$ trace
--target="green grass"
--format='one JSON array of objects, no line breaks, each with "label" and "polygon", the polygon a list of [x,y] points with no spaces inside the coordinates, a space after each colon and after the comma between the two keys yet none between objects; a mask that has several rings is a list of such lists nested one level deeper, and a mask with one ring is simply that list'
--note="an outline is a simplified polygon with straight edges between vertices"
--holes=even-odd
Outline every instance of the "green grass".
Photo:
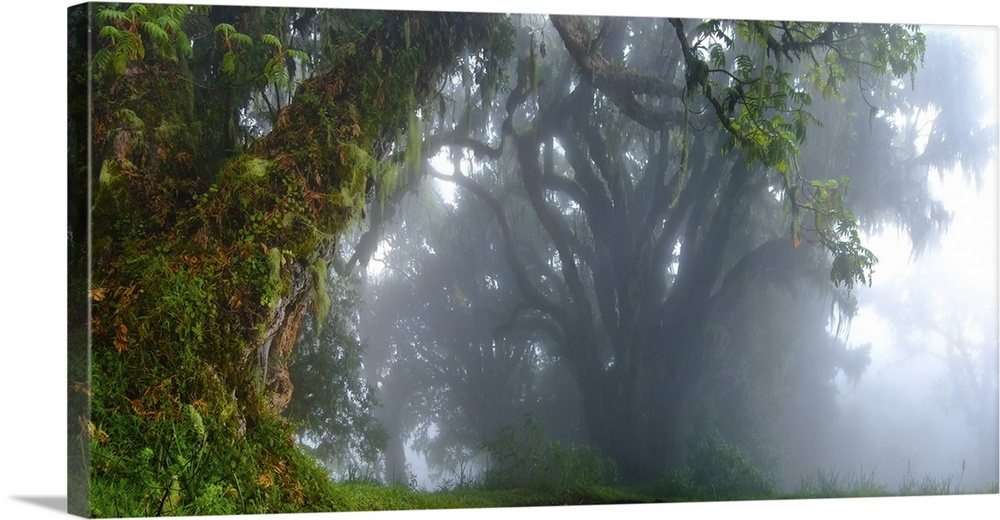
[{"label": "green grass", "polygon": [[498,489],[465,488],[458,490],[445,490],[432,492],[416,491],[400,486],[392,486],[366,482],[336,484],[346,510],[364,511],[369,510],[445,509],[572,505],[590,505],[659,502],[665,500],[624,486],[591,486],[560,489],[544,489],[522,488]]},{"label": "green grass", "polygon": [[[708,501],[714,499],[699,493],[687,496],[674,494],[650,487],[637,487],[621,485],[605,486],[597,485],[558,489],[511,488],[501,489],[466,488],[431,492],[414,491],[401,486],[389,486],[372,483],[345,483],[337,485],[348,510],[381,510],[487,508],[537,506],[583,505]],[[863,498],[867,497],[953,494],[998,494],[997,481],[977,488],[957,490],[952,486],[930,485],[914,489],[902,486],[896,491],[875,483],[871,474],[861,476],[849,475],[845,476],[827,472],[812,480],[811,486],[792,493],[778,492],[765,494],[730,496],[725,500],[758,500],[832,498]]]},{"label": "green grass", "polygon": [[618,479],[613,463],[592,451],[564,447],[556,443],[544,444],[536,425],[529,419],[521,431],[511,429],[483,446],[498,460],[507,462],[478,477],[463,479],[460,484],[444,485],[435,492],[420,492],[401,487],[384,486],[370,481],[341,484],[351,509],[467,508],[679,502],[829,498],[848,498],[999,493],[997,481],[976,488],[962,487],[965,466],[957,477],[915,479],[908,473],[895,489],[878,481],[875,471],[843,473],[824,470],[802,480],[798,491],[780,491],[776,477],[758,467],[744,450],[715,433],[707,436],[695,445],[684,464],[652,483],[641,485],[624,485]]},{"label": "green grass", "polygon": [[[292,509],[298,511],[320,510],[353,511],[375,511],[429,509],[466,509],[537,506],[590,505],[710,501],[720,500],[702,493],[683,495],[672,493],[664,488],[617,485],[592,485],[561,488],[548,487],[543,489],[525,487],[501,489],[491,489],[472,487],[431,492],[414,490],[398,485],[386,485],[369,481],[334,482],[321,494],[325,499],[322,504],[305,504]],[[891,490],[875,483],[871,476],[842,475],[821,472],[809,482],[809,486],[792,493],[775,492],[771,493],[730,495],[721,500],[756,500],[834,498],[854,498],[884,496],[909,496],[917,494],[971,494],[998,493],[997,481],[979,488],[958,490],[953,486],[941,485],[949,479],[936,481],[929,479],[927,485],[901,485],[899,490]],[[201,508],[187,504],[178,511],[187,514],[238,513],[242,511],[219,508]]]},{"label": "green grass", "polygon": [[[273,413],[255,416],[244,432],[228,425],[226,414],[172,400],[164,388],[163,395],[147,395],[144,401],[120,399],[126,403],[96,422],[90,443],[93,460],[90,505],[91,516],[220,515],[224,514],[433,509],[461,509],[540,506],[900,496],[998,493],[997,481],[976,488],[963,483],[964,472],[956,477],[916,479],[908,473],[895,489],[878,482],[874,471],[845,474],[825,470],[803,479],[797,492],[780,491],[774,477],[757,467],[743,450],[715,434],[698,443],[683,465],[656,481],[642,485],[625,485],[619,479],[612,462],[592,450],[545,442],[529,420],[526,439],[513,430],[484,445],[497,460],[504,461],[485,473],[442,486],[433,492],[380,483],[366,475],[342,481],[332,480],[329,472],[293,440],[293,426]],[[140,437],[142,432],[152,442],[138,451],[122,440]],[[121,393],[101,387],[103,398]]]},{"label": "green grass", "polygon": [[956,482],[953,476],[941,477],[925,476],[921,479],[917,479],[909,472],[894,490],[876,481],[875,472],[842,474],[838,472],[819,470],[815,476],[803,478],[800,489],[781,498],[819,498],[905,496],[920,496],[978,494],[1000,494],[1000,481],[995,481],[974,487],[963,488],[961,484],[964,473],[964,467]]}]

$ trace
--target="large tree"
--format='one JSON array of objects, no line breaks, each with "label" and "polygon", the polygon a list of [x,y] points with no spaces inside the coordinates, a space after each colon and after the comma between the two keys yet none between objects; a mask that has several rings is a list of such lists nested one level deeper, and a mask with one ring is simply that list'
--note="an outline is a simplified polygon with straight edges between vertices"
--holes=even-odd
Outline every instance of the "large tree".
[{"label": "large tree", "polygon": [[[617,461],[623,476],[652,476],[682,461],[686,443],[697,430],[725,426],[704,416],[713,406],[735,432],[747,425],[732,418],[739,407],[725,396],[743,395],[738,404],[762,403],[794,393],[796,380],[787,368],[821,364],[812,385],[830,389],[837,367],[856,376],[865,361],[835,338],[825,339],[823,305],[796,305],[793,298],[828,299],[844,319],[853,313],[852,289],[869,284],[876,259],[861,243],[860,227],[898,221],[918,239],[947,219],[926,196],[925,172],[882,150],[915,137],[902,132],[895,115],[951,105],[954,99],[912,96],[926,40],[916,27],[755,21],[742,22],[552,16],[520,18],[509,93],[497,101],[457,86],[422,146],[430,175],[454,184],[491,211],[499,226],[499,243],[489,247],[509,264],[505,287],[515,286],[520,302],[494,334],[502,339],[513,330],[540,335],[552,354],[574,373],[589,439]],[[983,166],[975,141],[961,138],[950,118],[930,122],[940,143],[922,164],[948,165],[960,162],[970,172]],[[924,207],[880,194],[876,182],[912,186]],[[493,176],[513,176],[519,185],[521,204],[511,205],[495,187]],[[522,242],[511,224],[528,214],[543,234]],[[819,121],[830,130],[814,150],[805,145]],[[445,151],[453,165],[441,171],[430,160]],[[866,185],[859,197],[849,190],[854,177]],[[984,137],[990,133],[973,124],[971,131]],[[798,334],[793,323],[816,331]]]},{"label": "large tree", "polygon": [[[329,319],[328,264],[345,276],[369,261],[403,194],[418,185],[423,172],[455,184],[468,195],[452,236],[440,236],[442,250],[484,245],[501,256],[475,263],[412,256],[425,272],[397,288],[404,295],[427,291],[445,307],[410,317],[411,351],[431,362],[445,389],[488,380],[507,403],[533,394],[507,384],[529,377],[539,351],[574,375],[587,436],[631,476],[649,475],[678,462],[699,410],[726,396],[709,388],[728,371],[751,375],[746,388],[772,390],[778,364],[757,368],[738,349],[779,339],[790,345],[811,344],[785,324],[755,336],[754,322],[777,319],[738,305],[767,287],[781,300],[818,273],[849,315],[851,300],[838,291],[869,282],[874,259],[861,243],[842,174],[853,173],[841,154],[799,156],[816,114],[843,136],[898,136],[893,110],[908,91],[924,48],[924,37],[913,27],[813,23],[514,17],[474,14],[106,4],[71,11],[70,88],[91,102],[71,105],[70,217],[71,339],[75,343],[72,394],[93,399],[73,420],[93,454],[94,514],[249,512],[336,507],[311,465],[294,448],[293,427],[279,415],[295,394],[289,366],[301,328],[318,332],[322,323],[349,329],[351,320]],[[941,126],[929,162],[976,167],[966,149],[951,147],[963,125]],[[439,319],[446,312],[492,322],[451,336],[421,329],[420,318]],[[855,210],[878,218],[895,218],[912,205],[876,198]],[[915,210],[905,217],[909,230],[931,228],[943,215]],[[349,255],[341,245],[348,228],[364,218],[368,228]],[[452,153],[452,172],[423,167],[443,150]],[[470,314],[462,300],[474,297],[498,306]],[[302,361],[327,348],[306,335]],[[348,346],[358,341],[352,330],[330,334]],[[811,306],[791,316],[817,326]],[[483,236],[467,235],[473,222],[490,228]],[[488,415],[472,423],[480,432],[494,425]],[[879,164],[898,165],[898,158],[878,156]],[[839,354],[844,345],[827,342],[823,348]],[[938,102],[906,97],[916,107]],[[406,389],[406,377],[386,382]],[[477,411],[479,404],[450,401]]]},{"label": "large tree", "polygon": [[291,424],[277,416],[294,392],[287,368],[304,315],[312,312],[321,325],[332,301],[325,290],[326,264],[345,229],[362,215],[370,185],[378,180],[388,194],[409,182],[385,161],[415,108],[437,88],[440,76],[463,60],[473,60],[482,86],[498,82],[494,62],[507,52],[509,25],[503,16],[472,14],[156,5],[94,4],[70,10],[70,89],[82,97],[71,107],[70,216],[71,300],[71,350],[73,395],[90,396],[92,407],[80,406],[71,421],[94,460],[88,472],[84,455],[71,472],[90,482],[91,502],[73,508],[82,514],[151,516],[165,513],[258,512],[336,507],[322,485],[323,479],[293,446]]}]

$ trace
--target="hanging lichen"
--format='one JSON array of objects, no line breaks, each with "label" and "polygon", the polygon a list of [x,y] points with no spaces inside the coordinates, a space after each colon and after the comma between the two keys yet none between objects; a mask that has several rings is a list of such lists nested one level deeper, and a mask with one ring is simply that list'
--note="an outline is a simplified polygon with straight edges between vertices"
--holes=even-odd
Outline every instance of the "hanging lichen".
[{"label": "hanging lichen", "polygon": [[[407,178],[408,185],[415,185],[421,171],[422,161],[422,135],[418,110],[414,109],[409,112],[407,123],[405,158],[405,166],[408,173]],[[413,99],[412,93],[410,94],[411,100]]]},{"label": "hanging lichen", "polygon": [[311,294],[314,305],[314,313],[318,327],[322,328],[331,309],[331,300],[327,288],[328,267],[326,261],[321,258],[317,258],[315,262],[309,266],[309,273],[313,281]]},{"label": "hanging lichen", "polygon": [[[375,143],[391,143],[408,125],[411,115],[466,46],[478,47],[507,22],[503,17],[464,14],[436,16],[413,12],[321,11],[311,19],[299,10],[103,4],[71,40],[90,58],[72,62],[70,78],[91,94],[93,133],[76,156],[92,156],[101,170],[93,172],[91,311],[93,423],[111,441],[93,444],[94,457],[114,464],[93,468],[91,516],[303,511],[335,508],[325,472],[291,441],[292,427],[278,415],[282,402],[293,390],[285,368],[303,313],[312,310],[321,324],[333,308],[327,291],[327,260],[341,234],[360,218],[372,179],[383,183],[385,201],[403,181]],[[321,35],[323,50],[298,53],[286,28],[300,21],[299,34]],[[191,435],[191,446],[178,445],[173,427],[181,416],[212,441],[199,448],[202,435]],[[281,350],[265,374],[255,355],[271,341]],[[280,476],[265,490],[260,472]],[[95,63],[94,76],[77,66]],[[256,111],[271,104],[268,118]],[[222,481],[234,491],[215,489]]]}]

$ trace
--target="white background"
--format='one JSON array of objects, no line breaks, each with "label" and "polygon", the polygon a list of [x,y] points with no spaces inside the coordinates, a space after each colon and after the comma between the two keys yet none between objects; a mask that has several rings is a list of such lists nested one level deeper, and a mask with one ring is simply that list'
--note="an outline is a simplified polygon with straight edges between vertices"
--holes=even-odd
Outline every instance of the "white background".
[{"label": "white background", "polygon": [[[0,317],[0,481],[0,518],[48,518],[65,516],[65,407],[65,274],[66,10],[70,2],[21,2],[5,5],[0,15],[0,61],[3,65],[0,130],[0,197]],[[665,2],[629,0],[603,3],[556,1],[506,1],[492,6],[478,2],[443,0],[413,2],[385,1],[274,0],[246,2],[257,5],[299,5],[366,8],[415,8],[441,10],[489,10],[511,12],[620,14],[666,16],[784,19],[998,25],[997,9],[980,0],[955,0],[934,4],[912,2],[904,11],[873,1],[798,2],[792,3],[719,0],[667,6]],[[626,516],[729,517],[733,516],[790,518],[794,517],[839,518],[849,514],[866,518],[890,513],[892,518],[993,518],[1000,509],[1000,495],[994,496],[820,500],[743,503],[530,508],[513,510],[440,511],[381,513],[317,514],[307,518],[425,518],[506,517],[511,514],[550,518]],[[300,517],[268,515],[268,519]]]}]

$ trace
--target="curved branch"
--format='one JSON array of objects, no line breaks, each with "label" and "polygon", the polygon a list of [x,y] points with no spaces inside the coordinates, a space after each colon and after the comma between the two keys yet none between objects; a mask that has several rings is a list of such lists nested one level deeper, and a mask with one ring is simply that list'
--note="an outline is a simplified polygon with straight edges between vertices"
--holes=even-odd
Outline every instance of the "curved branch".
[{"label": "curved branch", "polygon": [[646,107],[636,99],[636,95],[669,96],[679,96],[684,92],[674,84],[655,77],[643,75],[624,67],[613,64],[602,55],[597,48],[596,42],[582,17],[573,15],[551,15],[550,19],[560,35],[568,51],[575,61],[581,72],[584,80],[601,90],[623,112],[639,124],[651,130],[657,130],[669,123],[676,124],[683,121],[683,115],[675,112],[663,112]]},{"label": "curved branch", "polygon": [[451,131],[443,133],[437,134],[428,137],[423,144],[423,148],[430,150],[439,150],[445,146],[458,147],[467,149],[473,152],[477,157],[498,160],[502,154],[504,147],[504,140],[495,148],[494,148],[483,142],[466,136],[456,131]]},{"label": "curved branch", "polygon": [[766,241],[744,255],[725,275],[718,289],[711,297],[708,303],[709,308],[732,302],[742,301],[754,288],[755,283],[762,278],[768,281],[790,286],[797,278],[809,275],[810,255],[814,250],[794,247],[786,237]]},{"label": "curved branch", "polygon": [[487,190],[474,180],[466,176],[458,174],[446,175],[429,166],[430,176],[453,183],[472,193],[489,207],[493,212],[500,226],[504,242],[506,259],[514,273],[518,287],[526,299],[534,308],[551,315],[561,322],[567,318],[567,314],[563,308],[550,300],[535,287],[528,275],[525,265],[517,256],[512,232],[504,211],[498,200]]},{"label": "curved branch", "polygon": [[532,330],[546,335],[556,344],[562,344],[565,340],[565,333],[561,326],[556,322],[543,316],[534,314],[530,315],[525,315],[523,311],[527,309],[523,305],[514,308],[506,321],[497,326],[494,330],[494,335],[499,336],[505,335],[517,328],[524,330]]},{"label": "curved branch", "polygon": [[[696,82],[702,86],[704,96],[712,106],[720,122],[728,133],[742,145],[747,146],[753,144],[735,128],[730,117],[720,102],[712,94],[710,86],[704,78],[700,79],[695,78]],[[670,23],[674,26],[676,35],[679,40],[689,75],[689,83],[692,82],[692,75],[697,67],[702,67],[707,72],[707,65],[695,55],[688,41],[683,25],[683,21],[678,18],[671,18]]]},{"label": "curved branch", "polygon": [[538,140],[534,134],[515,136],[518,159],[522,179],[530,202],[543,227],[554,242],[561,264],[564,280],[569,289],[573,305],[579,314],[587,323],[591,323],[591,308],[570,244],[566,237],[570,234],[566,226],[545,199],[541,181],[541,170],[538,164],[536,155]]}]

